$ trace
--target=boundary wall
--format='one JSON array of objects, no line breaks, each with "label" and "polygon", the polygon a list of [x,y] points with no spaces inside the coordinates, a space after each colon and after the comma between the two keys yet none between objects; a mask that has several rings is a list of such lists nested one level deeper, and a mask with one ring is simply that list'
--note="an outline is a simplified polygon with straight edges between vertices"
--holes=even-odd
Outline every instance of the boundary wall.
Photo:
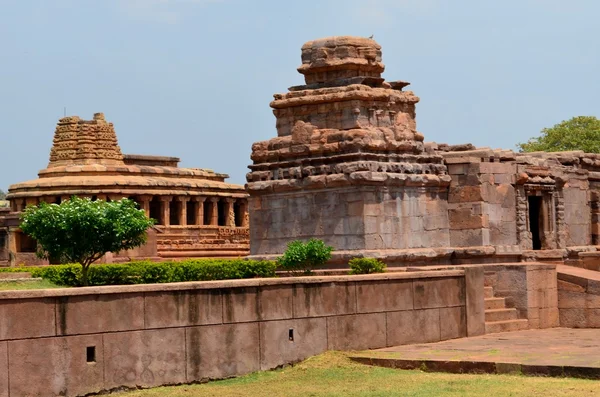
[{"label": "boundary wall", "polygon": [[0,292],[0,397],[45,396],[74,396],[126,387],[148,387],[230,377],[290,364],[327,350],[360,350],[412,343],[430,342],[483,334],[485,330],[484,317],[484,276],[483,267],[454,270],[379,274],[375,275],[310,277],[203,282]]}]

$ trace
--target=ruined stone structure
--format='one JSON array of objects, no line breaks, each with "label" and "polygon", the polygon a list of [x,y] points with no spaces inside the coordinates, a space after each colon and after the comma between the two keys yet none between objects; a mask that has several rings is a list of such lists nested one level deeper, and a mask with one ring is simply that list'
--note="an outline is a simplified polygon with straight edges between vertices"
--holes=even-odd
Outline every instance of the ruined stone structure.
[{"label": "ruined stone structure", "polygon": [[527,260],[593,262],[600,233],[600,156],[581,152],[535,153],[524,154],[465,145],[426,143],[416,128],[415,106],[419,99],[412,92],[403,90],[407,82],[386,82],[382,77],[381,47],[371,39],[352,37],[332,37],[308,42],[302,48],[302,64],[297,70],[305,76],[306,85],[293,87],[285,94],[276,94],[271,104],[276,118],[277,138],[253,144],[251,172],[247,174],[251,224],[251,256],[271,257],[284,251],[286,243],[294,239],[321,238],[334,247],[334,263],[345,264],[351,256],[371,256],[385,258],[388,264],[448,264],[522,261]]},{"label": "ruined stone structure", "polygon": [[247,196],[242,186],[226,183],[227,175],[216,173],[209,169],[178,168],[179,158],[169,157],[121,154],[113,124],[105,121],[103,114],[97,113],[91,121],[83,120],[78,117],[66,117],[59,120],[56,129],[48,167],[40,171],[38,179],[9,186],[10,213],[0,213],[0,261],[16,264],[34,262],[35,242],[21,233],[18,228],[18,214],[28,205],[35,205],[42,201],[58,204],[74,195],[93,199],[114,200],[129,198],[135,200],[147,215],[157,220],[157,225],[151,233],[148,245],[139,251],[122,253],[120,258],[107,255],[106,261],[117,261],[128,260],[131,256],[172,258],[183,257],[235,257],[247,255],[248,248]]},{"label": "ruined stone structure", "polygon": [[302,48],[302,64],[297,70],[305,76],[306,85],[291,87],[289,93],[276,95],[271,105],[277,120],[278,138],[253,144],[251,172],[248,176],[248,191],[251,196],[251,254],[258,255],[281,253],[290,239],[314,237],[322,238],[338,250],[382,250],[427,247],[445,247],[449,245],[449,231],[447,201],[448,189],[451,179],[440,155],[424,152],[423,135],[416,131],[415,106],[419,99],[411,91],[402,91],[407,82],[385,82],[382,77],[381,48],[374,40],[352,37],[334,37],[308,42]]}]

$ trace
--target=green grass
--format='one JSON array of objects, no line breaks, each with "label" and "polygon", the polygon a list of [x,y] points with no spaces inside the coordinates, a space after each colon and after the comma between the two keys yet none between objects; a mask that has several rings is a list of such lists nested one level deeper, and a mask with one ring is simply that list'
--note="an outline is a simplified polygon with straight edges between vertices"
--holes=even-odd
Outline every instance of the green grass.
[{"label": "green grass", "polygon": [[233,379],[211,382],[199,385],[188,385],[173,387],[164,387],[123,393],[122,397],[185,397],[208,396],[271,396],[416,396],[423,397],[446,396],[466,397],[499,396],[570,396],[575,397],[600,395],[600,381],[566,378],[554,378],[496,375],[464,375],[398,370],[361,365],[350,361],[344,353],[336,352],[328,352],[297,365],[274,371],[259,372]]},{"label": "green grass", "polygon": [[34,281],[4,281],[0,282],[0,290],[20,290],[41,289],[60,288],[64,288],[46,280],[36,280]]}]

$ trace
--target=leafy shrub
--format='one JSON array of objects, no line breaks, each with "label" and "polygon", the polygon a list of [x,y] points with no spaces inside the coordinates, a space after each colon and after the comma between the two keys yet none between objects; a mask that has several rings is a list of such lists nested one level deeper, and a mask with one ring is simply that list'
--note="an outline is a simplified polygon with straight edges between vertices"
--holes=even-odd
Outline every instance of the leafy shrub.
[{"label": "leafy shrub", "polygon": [[281,268],[292,273],[296,273],[310,274],[314,267],[325,264],[331,258],[331,254],[333,247],[325,245],[324,241],[312,238],[307,243],[297,240],[288,243],[287,248],[282,257],[278,258],[278,263]]},{"label": "leafy shrub", "polygon": [[350,270],[350,274],[362,274],[381,273],[385,272],[386,264],[379,260],[375,258],[354,258],[349,261]]},{"label": "leafy shrub", "polygon": [[[231,260],[207,259],[192,259],[179,262],[166,262],[156,263],[145,261],[134,262],[123,264],[91,265],[88,272],[88,284],[98,286],[105,285],[117,285],[197,281],[236,279],[260,277],[275,277],[276,263],[271,261]],[[82,286],[82,267],[77,264],[68,265],[56,265],[32,268],[26,268],[35,277],[41,277],[61,286]]]}]

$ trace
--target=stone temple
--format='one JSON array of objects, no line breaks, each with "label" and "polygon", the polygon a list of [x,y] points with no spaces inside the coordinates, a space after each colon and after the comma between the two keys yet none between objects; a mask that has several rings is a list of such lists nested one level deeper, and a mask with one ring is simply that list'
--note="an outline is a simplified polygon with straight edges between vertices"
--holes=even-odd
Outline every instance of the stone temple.
[{"label": "stone temple", "polygon": [[381,48],[374,40],[357,37],[331,37],[307,42],[302,48],[302,64],[297,70],[305,76],[306,85],[291,87],[286,94],[276,94],[271,104],[276,119],[277,137],[253,144],[251,172],[247,175],[249,199],[251,252],[252,257],[272,257],[283,252],[287,243],[295,239],[321,238],[335,248],[333,263],[346,264],[350,257],[367,256],[383,258],[391,265],[519,262],[528,260],[594,262],[600,231],[600,155],[578,152],[524,153],[463,145],[425,143],[423,135],[416,130],[415,107],[420,98],[406,89],[407,81],[384,81]]},{"label": "stone temple", "polygon": [[34,264],[38,261],[35,257],[36,243],[19,231],[19,213],[28,205],[36,205],[40,202],[59,203],[74,195],[93,199],[114,200],[129,198],[135,200],[148,216],[156,220],[157,224],[149,234],[149,241],[145,247],[115,256],[107,254],[103,261],[124,261],[134,258],[234,257],[248,255],[248,230],[247,197],[243,186],[226,183],[227,175],[204,169],[178,167],[179,158],[171,157],[121,154],[113,124],[106,121],[102,113],[97,113],[92,120],[83,120],[76,116],[62,118],[58,122],[47,168],[40,171],[37,179],[9,186],[8,198],[11,208],[0,209],[0,263],[21,264]]}]

